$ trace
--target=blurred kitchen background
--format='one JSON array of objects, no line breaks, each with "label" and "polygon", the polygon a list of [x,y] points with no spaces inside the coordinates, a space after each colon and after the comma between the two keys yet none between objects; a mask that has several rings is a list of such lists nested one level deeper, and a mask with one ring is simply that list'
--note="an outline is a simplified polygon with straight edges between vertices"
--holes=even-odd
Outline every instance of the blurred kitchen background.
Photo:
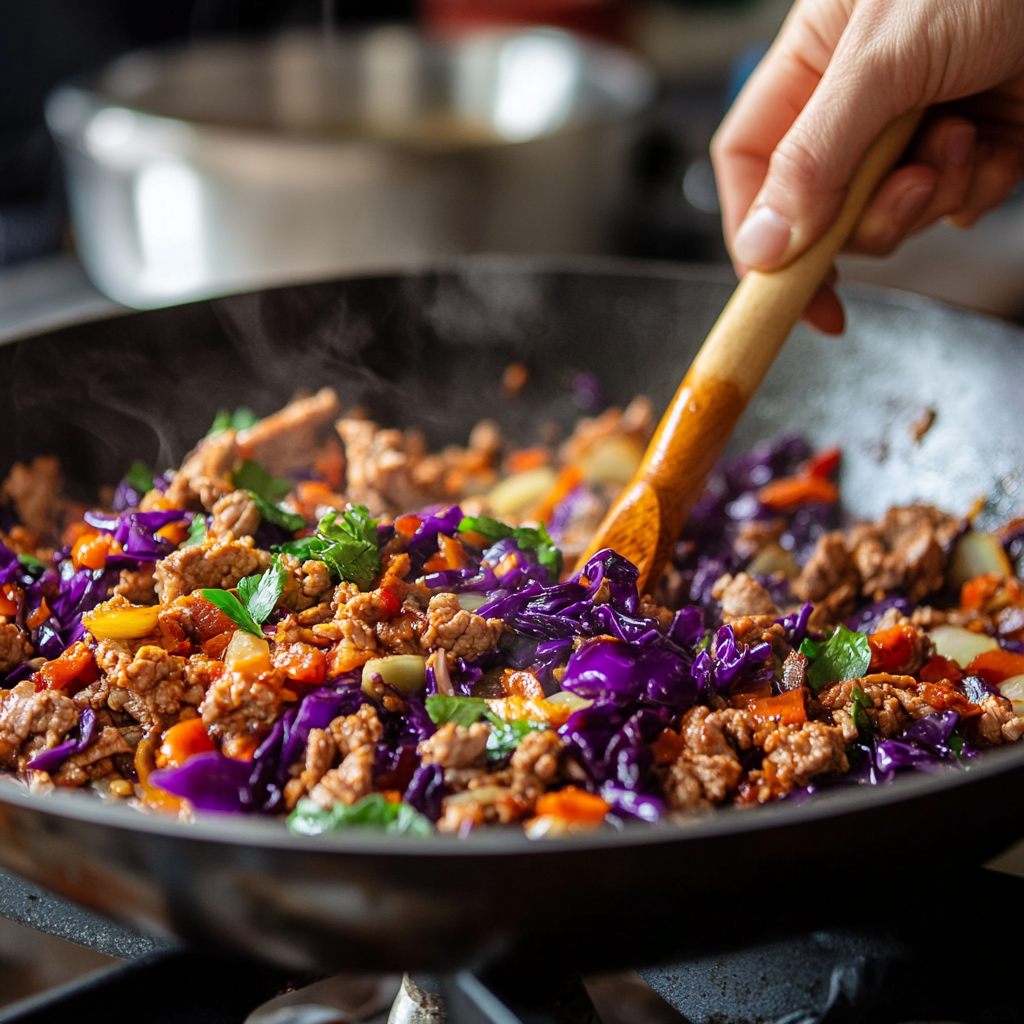
[{"label": "blurred kitchen background", "polygon": [[[707,150],[715,126],[787,14],[790,0],[160,0],[0,0],[0,337],[111,310],[116,302],[144,308],[275,283],[415,266],[476,252],[619,255],[668,260],[725,262],[715,186]],[[939,225],[886,261],[845,258],[843,277],[883,283],[1012,318],[1024,315],[1024,199],[1018,194],[966,235]]]}]

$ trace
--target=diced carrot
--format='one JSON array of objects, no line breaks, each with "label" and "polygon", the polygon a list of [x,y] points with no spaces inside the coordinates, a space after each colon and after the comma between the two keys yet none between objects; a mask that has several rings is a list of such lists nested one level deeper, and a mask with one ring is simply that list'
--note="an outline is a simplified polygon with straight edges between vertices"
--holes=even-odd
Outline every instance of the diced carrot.
[{"label": "diced carrot", "polygon": [[98,670],[91,650],[85,643],[77,642],[66,649],[58,658],[43,665],[39,673],[47,689],[66,689],[76,682],[87,685],[98,678]]},{"label": "diced carrot", "polygon": [[920,695],[926,703],[941,711],[954,710],[958,712],[963,719],[983,714],[980,706],[970,701],[963,695],[944,682],[922,682]]},{"label": "diced carrot", "polygon": [[918,674],[919,680],[927,682],[939,682],[944,681],[952,683],[959,682],[963,677],[963,673],[959,666],[956,662],[935,654],[921,669]]},{"label": "diced carrot", "polygon": [[262,741],[259,737],[247,734],[231,737],[223,742],[221,751],[225,756],[234,760],[246,762],[252,761],[256,750]]},{"label": "diced carrot", "polygon": [[175,546],[179,545],[188,538],[190,532],[187,526],[183,522],[171,523],[156,531],[156,536],[168,541]]},{"label": "diced carrot", "polygon": [[150,809],[165,813],[178,813],[184,805],[183,800],[158,788],[149,782],[150,775],[156,766],[156,758],[159,740],[154,736],[146,736],[140,741],[135,754],[134,765],[143,795],[143,803]]},{"label": "diced carrot", "polygon": [[1003,585],[1005,581],[1003,574],[996,572],[988,572],[975,577],[964,584],[961,590],[961,604],[964,608],[973,609],[982,609],[989,603]]},{"label": "diced carrot", "polygon": [[763,682],[746,689],[730,694],[729,700],[732,707],[740,709],[749,707],[752,703],[760,699],[772,696],[771,684],[767,682]]},{"label": "diced carrot", "polygon": [[815,453],[800,467],[799,472],[801,476],[818,477],[828,479],[837,468],[841,459],[842,451],[837,445]]},{"label": "diced carrot", "polygon": [[75,543],[72,549],[72,562],[76,570],[86,569],[97,570],[105,567],[107,555],[122,553],[122,547],[111,534],[93,533],[92,535],[84,534]]},{"label": "diced carrot", "polygon": [[77,521],[70,524],[64,531],[62,538],[63,544],[69,547],[73,547],[79,539],[85,535],[95,536],[97,533],[96,529],[83,521]]},{"label": "diced carrot", "polygon": [[551,817],[567,824],[582,826],[596,826],[602,823],[611,806],[600,797],[573,786],[567,786],[562,790],[546,793],[539,798],[536,805],[536,813],[538,817]]},{"label": "diced carrot", "polygon": [[308,517],[312,518],[316,508],[320,505],[328,502],[333,496],[333,490],[327,483],[317,480],[301,481],[296,487],[296,496]]},{"label": "diced carrot", "polygon": [[505,696],[517,696],[531,698],[543,699],[545,695],[541,683],[535,675],[528,671],[514,671],[506,669],[502,679],[502,686]]},{"label": "diced carrot", "polygon": [[838,501],[838,490],[829,480],[816,476],[784,478],[767,484],[758,491],[757,497],[761,503],[774,510],[784,510],[815,502],[833,504]]},{"label": "diced carrot", "polygon": [[201,753],[213,751],[216,747],[207,732],[202,719],[198,717],[179,722],[166,731],[156,758],[157,767],[178,767],[191,757]]},{"label": "diced carrot", "polygon": [[202,643],[221,634],[234,632],[238,627],[226,614],[198,593],[192,593],[188,598],[190,619],[198,632]]},{"label": "diced carrot", "polygon": [[277,645],[272,656],[272,663],[275,667],[283,670],[289,679],[307,685],[321,685],[325,681],[327,664],[326,654],[318,649],[308,644],[299,642],[290,644]]},{"label": "diced carrot", "polygon": [[672,763],[686,748],[686,743],[681,734],[671,729],[664,729],[651,746],[652,753],[656,764],[663,765]]},{"label": "diced carrot", "polygon": [[485,536],[474,531],[465,531],[460,533],[460,539],[464,545],[468,544],[477,549],[482,550],[491,546],[492,542]]},{"label": "diced carrot", "polygon": [[396,532],[407,537],[412,537],[422,524],[422,520],[418,516],[411,514],[407,514],[399,517],[395,520],[394,524]]},{"label": "diced carrot", "polygon": [[321,455],[314,461],[314,470],[319,475],[333,488],[339,488],[343,482],[344,476],[345,460],[343,451],[339,442],[331,437],[325,445]]},{"label": "diced carrot", "polygon": [[784,725],[798,724],[807,721],[803,687],[799,687],[776,696],[764,698],[755,701],[749,706],[749,710],[756,720],[763,722],[774,721]]},{"label": "diced carrot", "polygon": [[981,677],[988,685],[996,685],[1014,676],[1024,675],[1024,655],[999,649],[985,652],[976,657],[965,670],[965,675],[973,675]]},{"label": "diced carrot", "polygon": [[463,569],[468,567],[469,561],[467,553],[459,540],[440,533],[438,537],[440,549],[444,556],[450,569]]},{"label": "diced carrot", "polygon": [[506,575],[518,567],[519,563],[516,552],[512,551],[502,558],[494,570],[495,575],[500,578]]},{"label": "diced carrot", "polygon": [[515,474],[538,468],[547,464],[549,460],[549,452],[543,447],[516,450],[510,454],[506,462],[506,469],[508,474]]},{"label": "diced carrot", "polygon": [[561,470],[554,487],[543,501],[532,511],[532,518],[545,522],[549,520],[554,510],[555,506],[565,498],[583,481],[584,473],[581,467],[575,465],[571,465]]},{"label": "diced carrot", "polygon": [[20,596],[23,592],[12,584],[5,584],[0,590],[0,615],[11,617],[16,616],[18,612]]},{"label": "diced carrot", "polygon": [[232,633],[223,633],[212,637],[201,644],[201,648],[204,654],[208,657],[215,660],[222,660],[227,647],[231,639]]},{"label": "diced carrot", "polygon": [[328,653],[328,676],[333,678],[360,667],[372,658],[375,652],[344,644],[340,644]]},{"label": "diced carrot", "polygon": [[36,629],[42,626],[50,617],[51,613],[46,600],[45,597],[41,599],[40,605],[27,617],[26,623],[30,629]]},{"label": "diced carrot", "polygon": [[875,672],[883,672],[892,673],[907,666],[915,656],[917,634],[909,624],[901,624],[871,634],[868,638],[871,654],[870,671]]}]

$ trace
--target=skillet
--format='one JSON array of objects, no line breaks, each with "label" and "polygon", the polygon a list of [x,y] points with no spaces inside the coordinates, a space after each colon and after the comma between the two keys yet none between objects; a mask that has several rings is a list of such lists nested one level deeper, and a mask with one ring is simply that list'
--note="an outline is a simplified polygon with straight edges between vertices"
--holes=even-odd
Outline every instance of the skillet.
[{"label": "skillet", "polygon": [[[188,824],[67,792],[34,798],[15,782],[0,782],[0,864],[62,895],[144,931],[256,955],[295,970],[445,970],[512,965],[522,971],[556,963],[565,971],[610,969],[750,941],[845,916],[853,902],[836,896],[851,884],[865,892],[897,869],[945,877],[991,856],[1024,833],[1023,745],[995,751],[973,770],[901,778],[888,787],[838,789],[809,801],[536,843],[514,830],[484,830],[465,839],[397,837],[356,830],[314,839],[290,837],[277,820],[207,816]],[[280,288],[83,324],[0,348],[0,471],[42,452],[62,457],[71,493],[84,498],[118,479],[136,456],[162,467],[176,464],[220,408],[246,404],[262,415],[277,408],[299,387],[335,386],[346,408],[361,404],[381,423],[422,426],[433,446],[462,441],[478,418],[494,416],[518,443],[536,442],[543,421],[573,422],[570,380],[582,368],[596,373],[614,403],[644,392],[663,406],[733,287],[720,270],[612,261],[551,262],[487,257],[430,272]],[[840,341],[796,331],[737,431],[733,449],[795,429],[815,443],[844,445],[843,494],[854,514],[874,517],[890,505],[918,498],[964,513],[978,495],[990,495],[993,519],[1020,510],[1024,441],[1018,427],[1024,364],[1024,332],[1003,323],[885,290],[846,288],[850,326]],[[532,379],[517,403],[500,401],[500,372],[513,360],[528,363]],[[925,407],[936,412],[934,427],[916,444],[910,426]]]}]

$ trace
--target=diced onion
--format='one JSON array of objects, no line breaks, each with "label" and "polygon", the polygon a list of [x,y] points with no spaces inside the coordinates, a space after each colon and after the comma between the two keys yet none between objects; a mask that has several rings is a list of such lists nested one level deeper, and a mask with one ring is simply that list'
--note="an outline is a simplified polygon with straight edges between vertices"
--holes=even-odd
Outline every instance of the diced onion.
[{"label": "diced onion", "polygon": [[1011,700],[1014,714],[1018,716],[1024,717],[1024,675],[1017,675],[1004,680],[998,687],[1003,696]]},{"label": "diced onion", "polygon": [[588,482],[597,483],[611,482],[625,484],[631,480],[643,457],[643,449],[633,440],[620,436],[612,436],[597,441],[581,459],[580,464],[585,478]]},{"label": "diced onion", "polygon": [[152,606],[139,606],[106,607],[100,605],[90,613],[83,615],[82,622],[86,629],[98,640],[121,640],[136,639],[147,635],[157,629],[160,607]]},{"label": "diced onion", "polygon": [[789,579],[796,579],[800,574],[800,570],[790,553],[777,544],[768,544],[755,556],[745,570],[749,575],[766,576],[773,576],[780,571]]},{"label": "diced onion", "polygon": [[988,651],[998,649],[999,645],[996,640],[986,635],[955,626],[943,625],[930,630],[929,635],[935,647],[936,653],[959,664],[961,668],[968,666],[977,656]]},{"label": "diced onion", "polygon": [[458,603],[461,609],[472,612],[483,606],[489,600],[488,596],[480,593],[464,592],[457,595]]},{"label": "diced onion", "polygon": [[233,633],[225,651],[224,658],[225,664],[230,670],[248,675],[257,675],[270,670],[271,666],[269,644],[266,640],[239,628]]},{"label": "diced onion", "polygon": [[510,476],[498,483],[487,495],[487,502],[493,513],[499,517],[525,513],[536,505],[552,491],[557,481],[556,471],[548,466],[545,466]]},{"label": "diced onion", "polygon": [[569,691],[560,691],[546,698],[547,702],[561,706],[567,706],[573,712],[590,707],[594,702],[592,700],[581,697]]},{"label": "diced onion", "polygon": [[362,690],[375,700],[379,695],[376,685],[380,682],[392,687],[401,694],[408,695],[423,689],[426,679],[426,659],[418,655],[395,655],[368,661],[364,664],[362,674]]},{"label": "diced onion", "polygon": [[1012,575],[1012,568],[999,537],[990,533],[977,533],[969,529],[956,543],[950,560],[949,575],[949,583],[958,589],[975,577],[992,572],[1007,576]]}]

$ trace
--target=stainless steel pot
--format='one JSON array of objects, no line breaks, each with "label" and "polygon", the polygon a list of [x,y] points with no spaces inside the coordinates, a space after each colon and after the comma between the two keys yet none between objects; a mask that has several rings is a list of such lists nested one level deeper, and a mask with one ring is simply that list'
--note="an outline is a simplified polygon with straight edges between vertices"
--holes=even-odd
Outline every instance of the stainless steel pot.
[{"label": "stainless steel pot", "polygon": [[392,26],[353,36],[284,35],[258,43],[206,43],[160,54],[143,52],[122,58],[92,81],[60,87],[51,97],[46,112],[67,170],[73,220],[81,257],[94,282],[111,297],[136,307],[150,307],[272,283],[418,265],[441,257],[481,251],[578,253],[601,252],[624,168],[630,118],[647,102],[653,84],[645,68],[628,53],[549,29],[472,36],[448,42],[426,40],[409,29]]}]

